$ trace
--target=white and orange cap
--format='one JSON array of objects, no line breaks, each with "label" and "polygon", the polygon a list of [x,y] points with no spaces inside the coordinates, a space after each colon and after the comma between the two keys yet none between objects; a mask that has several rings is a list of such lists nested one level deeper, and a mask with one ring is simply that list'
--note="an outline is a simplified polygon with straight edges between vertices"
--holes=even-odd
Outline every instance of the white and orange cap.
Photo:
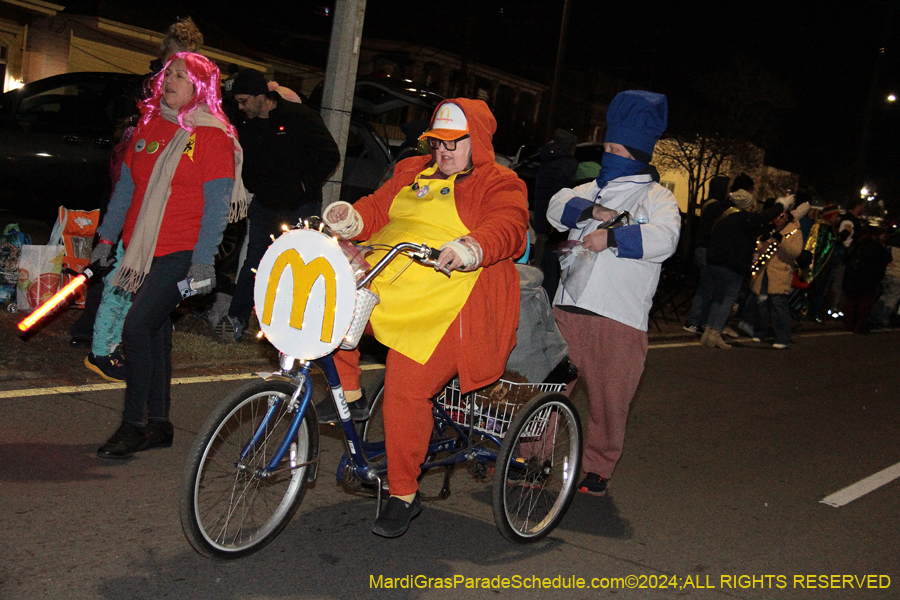
[{"label": "white and orange cap", "polygon": [[422,134],[419,139],[434,138],[447,141],[461,138],[469,133],[466,116],[460,107],[454,103],[448,102],[440,105],[434,117],[431,125],[431,129]]}]

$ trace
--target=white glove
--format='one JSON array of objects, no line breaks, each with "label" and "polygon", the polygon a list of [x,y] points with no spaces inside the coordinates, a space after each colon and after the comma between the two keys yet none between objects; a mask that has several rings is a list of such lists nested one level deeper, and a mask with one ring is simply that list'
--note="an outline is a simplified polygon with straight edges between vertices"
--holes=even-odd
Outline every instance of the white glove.
[{"label": "white glove", "polygon": [[777,199],[776,202],[783,205],[785,211],[792,209],[795,203],[795,196],[792,194],[787,196],[783,197]]},{"label": "white glove", "polygon": [[451,248],[457,255],[464,264],[459,270],[464,271],[470,271],[476,269],[481,263],[483,259],[483,252],[479,243],[473,238],[468,236],[464,236],[445,243],[439,249]]},{"label": "white glove", "polygon": [[341,200],[330,205],[326,210],[323,219],[332,231],[342,239],[351,239],[357,236],[363,230],[363,221],[358,212],[348,203]]}]

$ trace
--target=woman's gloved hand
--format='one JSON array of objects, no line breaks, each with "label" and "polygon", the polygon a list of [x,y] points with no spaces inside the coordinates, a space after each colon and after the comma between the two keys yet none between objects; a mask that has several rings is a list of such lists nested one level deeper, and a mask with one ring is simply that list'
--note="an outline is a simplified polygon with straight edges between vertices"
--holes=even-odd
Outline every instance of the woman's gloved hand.
[{"label": "woman's gloved hand", "polygon": [[357,236],[363,230],[363,222],[361,217],[357,211],[348,203],[341,200],[330,205],[326,210],[323,216],[323,220],[336,235],[342,239],[351,239]]},{"label": "woman's gloved hand", "polygon": [[216,279],[215,270],[213,265],[209,265],[197,263],[192,263],[186,277],[192,279],[191,286],[194,291],[198,294],[206,294],[212,291],[216,283]]},{"label": "woman's gloved hand", "polygon": [[439,266],[453,270],[468,271],[473,271],[479,267],[483,259],[483,252],[478,242],[473,238],[469,236],[463,236],[454,240],[444,243],[440,248],[441,252],[438,262]]},{"label": "woman's gloved hand", "polygon": [[115,247],[113,243],[107,240],[101,238],[94,247],[90,256],[89,263],[101,268],[106,268],[112,266],[115,261]]}]

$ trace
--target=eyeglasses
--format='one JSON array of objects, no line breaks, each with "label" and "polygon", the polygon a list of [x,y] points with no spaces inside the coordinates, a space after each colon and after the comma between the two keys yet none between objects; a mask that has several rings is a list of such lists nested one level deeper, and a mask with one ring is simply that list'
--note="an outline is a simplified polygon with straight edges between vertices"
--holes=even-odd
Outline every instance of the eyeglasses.
[{"label": "eyeglasses", "polygon": [[442,140],[435,138],[428,138],[429,147],[433,150],[438,150],[442,146],[448,151],[455,151],[457,147],[457,143],[470,137],[467,133],[466,135],[454,140]]},{"label": "eyeglasses", "polygon": [[238,105],[239,106],[246,104],[252,97],[253,96],[249,96],[247,97],[242,99],[238,99],[237,97],[234,98]]}]

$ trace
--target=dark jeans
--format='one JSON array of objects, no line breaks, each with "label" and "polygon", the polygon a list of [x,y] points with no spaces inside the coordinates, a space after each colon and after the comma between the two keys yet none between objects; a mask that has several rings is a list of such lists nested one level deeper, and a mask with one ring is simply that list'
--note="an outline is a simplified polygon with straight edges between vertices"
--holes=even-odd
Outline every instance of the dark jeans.
[{"label": "dark jeans", "polygon": [[707,321],[715,287],[715,281],[712,273],[708,265],[702,269],[700,280],[691,307],[689,315],[686,319],[686,325],[690,326],[701,327],[705,325]]},{"label": "dark jeans", "polygon": [[708,265],[705,271],[711,276],[714,287],[706,324],[713,329],[720,331],[724,328],[730,318],[733,307],[741,289],[743,278],[740,274],[725,267],[714,265]]},{"label": "dark jeans", "polygon": [[791,332],[791,316],[788,301],[788,294],[768,294],[766,301],[758,301],[758,316],[757,323],[754,328],[755,336],[762,340],[765,336],[770,322],[774,335],[774,342],[778,344],[790,345],[792,341]]},{"label": "dark jeans", "polygon": [[844,325],[846,330],[859,334],[867,333],[868,329],[868,316],[877,299],[877,295],[875,290],[866,290],[862,292],[852,292],[844,291]]},{"label": "dark jeans", "polygon": [[254,305],[253,295],[255,280],[255,270],[272,241],[271,236],[280,234],[282,224],[295,225],[299,220],[319,214],[321,204],[317,203],[305,204],[298,208],[290,211],[273,211],[266,208],[256,201],[251,201],[248,211],[248,244],[246,256],[237,279],[233,297],[229,308],[228,315],[239,319],[245,329],[249,322],[250,315]]},{"label": "dark jeans", "polygon": [[171,369],[171,341],[172,323],[170,315],[182,299],[176,284],[185,278],[190,267],[192,256],[192,251],[181,251],[153,259],[150,269],[137,293],[125,320],[122,337],[127,364],[125,403],[123,413],[123,421],[136,426],[143,426],[145,410],[149,419],[155,421],[167,421],[169,417]]}]

